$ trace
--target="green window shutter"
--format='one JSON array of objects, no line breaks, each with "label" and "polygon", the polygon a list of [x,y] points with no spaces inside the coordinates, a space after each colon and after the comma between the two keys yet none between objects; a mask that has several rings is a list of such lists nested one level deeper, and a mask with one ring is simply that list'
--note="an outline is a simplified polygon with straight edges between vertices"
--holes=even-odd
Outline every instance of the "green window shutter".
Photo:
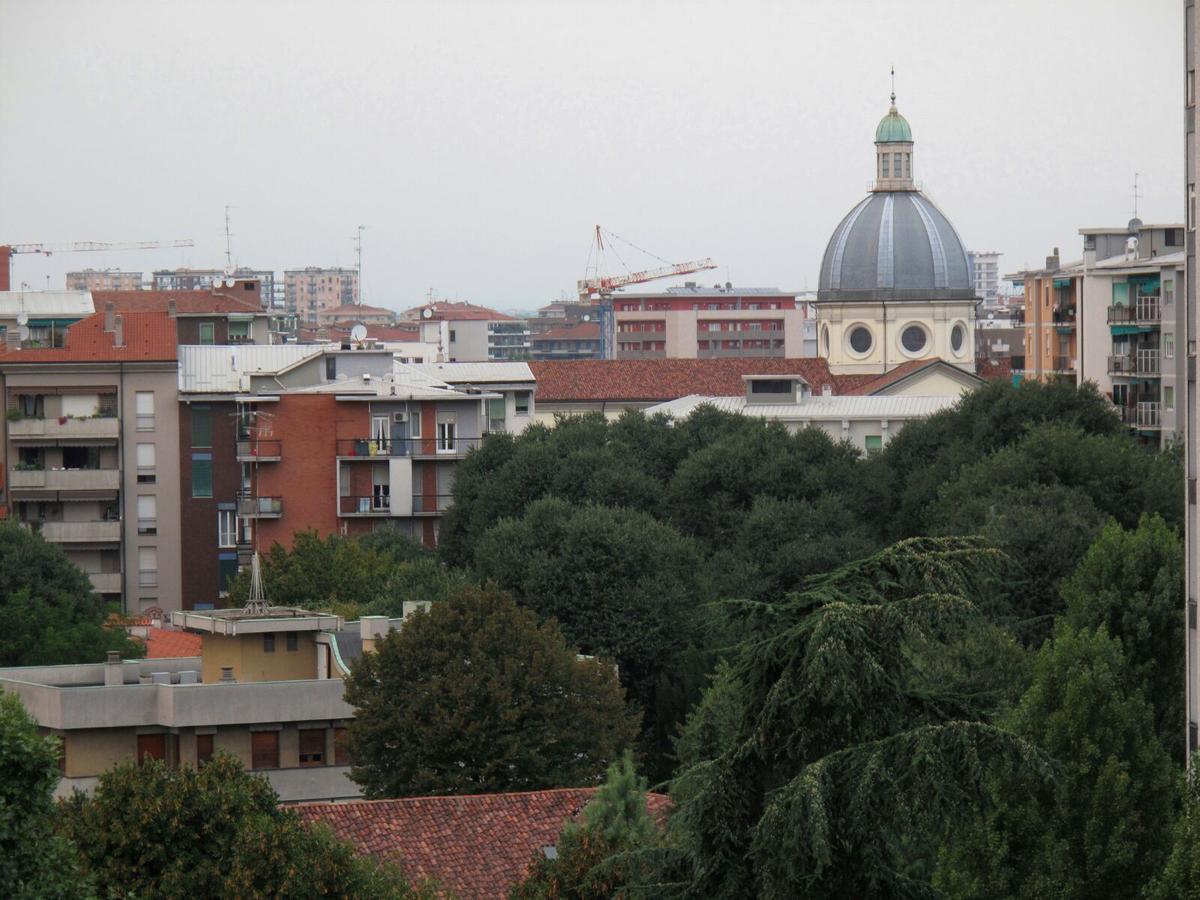
[{"label": "green window shutter", "polygon": [[193,448],[210,448],[212,444],[212,429],[211,408],[206,404],[193,404],[192,409],[192,425],[191,444]]},{"label": "green window shutter", "polygon": [[882,449],[882,435],[867,435],[865,438],[865,449],[869,452],[877,451]]},{"label": "green window shutter", "polygon": [[250,323],[246,321],[231,320],[228,324],[228,333],[230,338],[245,338],[249,337],[249,329]]},{"label": "green window shutter", "polygon": [[213,497],[212,482],[212,459],[192,459],[192,498],[209,498]]},{"label": "green window shutter", "polygon": [[210,322],[201,322],[199,325],[199,343],[203,345],[210,345],[214,344],[214,325]]},{"label": "green window shutter", "polygon": [[494,398],[489,401],[489,418],[497,420],[503,420],[505,416],[505,400],[502,398]]},{"label": "green window shutter", "polygon": [[1123,306],[1128,304],[1129,290],[1129,285],[1125,282],[1114,282],[1112,285],[1112,305],[1117,306]]}]

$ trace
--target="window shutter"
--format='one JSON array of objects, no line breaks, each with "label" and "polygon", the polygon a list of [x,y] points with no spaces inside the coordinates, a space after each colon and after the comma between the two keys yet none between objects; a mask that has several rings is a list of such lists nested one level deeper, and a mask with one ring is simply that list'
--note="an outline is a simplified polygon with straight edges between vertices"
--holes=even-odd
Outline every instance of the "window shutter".
[{"label": "window shutter", "polygon": [[278,732],[271,731],[267,732],[251,732],[252,746],[252,769],[258,769],[279,768],[278,737]]}]

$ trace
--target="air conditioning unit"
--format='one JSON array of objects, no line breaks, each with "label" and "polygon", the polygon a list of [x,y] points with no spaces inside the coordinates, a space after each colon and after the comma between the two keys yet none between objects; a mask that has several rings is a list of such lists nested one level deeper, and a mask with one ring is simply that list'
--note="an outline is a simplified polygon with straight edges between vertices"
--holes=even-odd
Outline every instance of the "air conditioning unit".
[{"label": "air conditioning unit", "polygon": [[393,422],[398,424],[402,423],[406,423],[408,420],[408,412],[394,412],[393,415]]}]

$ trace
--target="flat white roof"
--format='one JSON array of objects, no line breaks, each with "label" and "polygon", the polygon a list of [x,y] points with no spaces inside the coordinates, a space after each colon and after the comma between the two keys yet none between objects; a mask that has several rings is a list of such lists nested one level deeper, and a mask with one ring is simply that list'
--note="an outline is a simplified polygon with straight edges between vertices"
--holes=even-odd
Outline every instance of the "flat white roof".
[{"label": "flat white roof", "polygon": [[16,291],[0,292],[0,318],[14,318],[23,312],[31,318],[73,317],[80,318],[90,315],[95,311],[93,300],[90,291],[52,291],[18,290]]},{"label": "flat white roof", "polygon": [[900,419],[922,418],[951,407],[959,400],[958,396],[918,396],[888,395],[812,396],[799,403],[748,403],[744,396],[716,397],[690,395],[685,397],[651,406],[645,410],[646,416],[661,413],[677,419],[685,418],[702,405],[710,405],[721,411],[790,422],[810,421],[872,419]]},{"label": "flat white roof", "polygon": [[242,393],[250,390],[250,376],[274,374],[309,357],[317,356],[324,352],[325,345],[303,344],[239,344],[235,345],[183,345],[179,346],[179,390],[183,393]]}]

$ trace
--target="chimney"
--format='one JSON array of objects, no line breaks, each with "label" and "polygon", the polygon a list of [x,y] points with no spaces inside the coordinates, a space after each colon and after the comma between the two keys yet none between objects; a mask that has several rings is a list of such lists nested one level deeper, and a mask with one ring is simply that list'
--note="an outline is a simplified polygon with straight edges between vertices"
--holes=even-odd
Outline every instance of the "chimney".
[{"label": "chimney", "polygon": [[1046,269],[1051,270],[1056,270],[1060,268],[1060,261],[1059,248],[1055,247],[1053,251],[1053,255],[1046,257]]},{"label": "chimney", "polygon": [[167,309],[169,318],[175,318],[177,315],[176,299],[172,298],[168,300]]},{"label": "chimney", "polygon": [[104,674],[104,683],[106,687],[123,685],[124,681],[123,670],[123,666],[119,651],[111,650],[107,652]]},{"label": "chimney", "polygon": [[222,666],[219,681],[223,683],[235,683],[236,679],[234,678],[232,666]]},{"label": "chimney", "polygon": [[833,390],[831,384],[826,383],[822,385],[821,393],[823,397],[829,397],[833,396]]},{"label": "chimney", "polygon": [[110,334],[114,329],[114,315],[115,309],[113,301],[106,301],[104,311],[104,322],[103,331]]},{"label": "chimney", "polygon": [[119,348],[124,347],[124,339],[123,316],[118,315],[114,317],[113,340],[114,347]]},{"label": "chimney", "polygon": [[359,621],[360,633],[364,652],[372,652],[375,648],[376,641],[386,636],[390,628],[390,622],[388,616],[361,616]]},{"label": "chimney", "polygon": [[12,252],[10,246],[0,246],[0,291],[9,291],[11,288],[10,282],[11,268],[11,258]]}]

